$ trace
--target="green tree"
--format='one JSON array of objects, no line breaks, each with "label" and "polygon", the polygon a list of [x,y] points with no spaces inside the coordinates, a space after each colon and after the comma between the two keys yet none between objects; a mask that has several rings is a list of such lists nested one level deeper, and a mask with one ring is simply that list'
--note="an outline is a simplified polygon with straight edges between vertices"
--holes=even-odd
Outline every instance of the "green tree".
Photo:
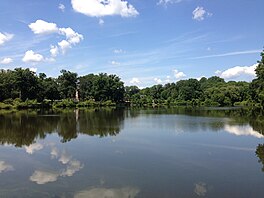
[{"label": "green tree", "polygon": [[61,74],[58,78],[59,90],[61,98],[65,99],[70,98],[70,99],[75,98],[76,91],[77,87],[77,73],[69,72],[71,71],[61,70]]},{"label": "green tree", "polygon": [[261,54],[261,59],[262,60],[258,61],[258,66],[257,64],[256,70],[255,68],[257,78],[253,80],[251,84],[250,85],[250,94],[252,98],[255,102],[259,102],[263,108],[264,106],[264,49]]},{"label": "green tree", "polygon": [[14,77],[14,83],[16,91],[19,93],[19,98],[23,100],[24,101],[27,99],[37,99],[38,97],[39,90],[40,88],[38,78],[35,73],[36,72],[31,71],[28,69],[16,68],[13,73]]}]

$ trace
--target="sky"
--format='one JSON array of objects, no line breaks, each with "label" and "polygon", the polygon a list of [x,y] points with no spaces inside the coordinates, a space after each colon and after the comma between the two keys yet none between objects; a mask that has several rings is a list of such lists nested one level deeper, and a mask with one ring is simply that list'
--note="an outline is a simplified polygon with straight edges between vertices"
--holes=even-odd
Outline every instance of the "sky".
[{"label": "sky", "polygon": [[219,76],[226,80],[251,81],[255,76],[255,69],[264,45],[264,28],[263,24],[264,10],[264,0],[128,0],[1,0],[0,5],[0,69],[13,69],[18,67],[29,68],[37,73],[45,73],[49,76],[57,77],[62,69],[77,72],[80,76],[92,73],[105,73],[118,75],[126,85],[135,85],[142,88],[156,84],[164,84],[178,81],[183,79]]}]

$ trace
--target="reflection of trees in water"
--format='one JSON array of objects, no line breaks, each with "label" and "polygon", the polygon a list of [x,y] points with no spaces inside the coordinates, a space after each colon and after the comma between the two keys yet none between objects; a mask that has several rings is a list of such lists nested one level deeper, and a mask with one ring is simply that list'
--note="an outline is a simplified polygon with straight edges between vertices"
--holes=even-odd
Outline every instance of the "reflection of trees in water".
[{"label": "reflection of trees in water", "polygon": [[8,144],[12,144],[18,147],[20,147],[24,145],[29,145],[33,143],[36,138],[40,138],[42,139],[46,137],[46,134],[50,133],[56,128],[59,118],[54,116],[50,117],[46,116],[39,116],[37,117],[35,113],[31,113],[21,112],[20,113],[16,113],[4,115],[0,115],[0,143],[3,144],[7,143]]},{"label": "reflection of trees in water", "polygon": [[56,133],[62,138],[61,142],[66,142],[78,137],[78,133],[81,133],[94,136],[95,135],[102,137],[110,135],[116,135],[120,132],[120,128],[123,124],[124,116],[124,110],[93,110],[81,111],[77,110],[73,111],[66,111],[55,114],[38,115],[37,113],[20,112],[16,113],[0,115],[0,144],[11,144],[19,147],[31,145],[37,139],[44,139],[47,134]]},{"label": "reflection of trees in water", "polygon": [[[104,109],[68,110],[57,112],[46,112],[39,114],[35,112],[20,112],[9,114],[0,115],[0,144],[12,144],[16,146],[31,145],[37,138],[44,138],[48,134],[56,132],[62,138],[61,141],[66,142],[78,137],[78,134],[87,134],[87,135],[104,137],[110,135],[117,135],[123,126],[123,124],[125,117],[133,119],[140,116],[143,112],[144,116],[152,116],[156,114],[173,114],[193,116],[195,117],[192,122],[181,120],[169,119],[165,118],[164,123],[162,119],[153,122],[155,126],[168,128],[173,127],[185,127],[189,131],[204,130],[218,131],[225,128],[227,126],[234,126],[232,129],[236,126],[250,125],[254,130],[264,135],[264,125],[263,112],[260,110],[234,109],[227,109],[225,110],[215,109],[181,108],[175,109],[132,109],[128,110],[120,109]],[[196,116],[202,117],[206,117],[209,119],[200,119]],[[227,120],[217,118],[231,118]]]},{"label": "reflection of trees in water", "polygon": [[124,110],[122,109],[113,109],[115,110],[108,109],[110,110],[98,111],[84,111],[80,112],[79,122],[80,132],[81,133],[91,135],[91,136],[98,135],[102,137],[110,135],[111,136],[116,135],[120,132],[120,128],[123,127],[124,115]]},{"label": "reflection of trees in water", "polygon": [[264,144],[259,144],[256,149],[256,153],[255,151],[257,157],[259,158],[259,162],[262,163],[263,167],[262,168],[263,173],[264,171]]},{"label": "reflection of trees in water", "polygon": [[69,112],[62,113],[60,114],[59,119],[57,131],[58,135],[63,138],[62,139],[61,142],[67,142],[73,139],[77,138],[78,135],[76,134],[78,133],[77,128],[76,113],[72,111],[67,111]]}]

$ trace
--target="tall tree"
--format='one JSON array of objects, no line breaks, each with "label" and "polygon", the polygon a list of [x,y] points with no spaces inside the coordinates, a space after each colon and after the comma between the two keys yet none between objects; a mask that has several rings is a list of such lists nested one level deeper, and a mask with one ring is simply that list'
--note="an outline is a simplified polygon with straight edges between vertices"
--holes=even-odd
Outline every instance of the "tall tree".
[{"label": "tall tree", "polygon": [[63,99],[70,98],[75,98],[76,91],[77,87],[77,73],[69,72],[71,71],[61,70],[61,74],[58,78],[59,90],[60,94]]},{"label": "tall tree", "polygon": [[258,66],[257,64],[256,70],[255,68],[257,78],[253,80],[250,86],[250,91],[252,99],[260,103],[263,108],[264,106],[264,49],[261,54],[261,59],[262,60],[258,61]]},{"label": "tall tree", "polygon": [[38,77],[36,76],[35,72],[31,71],[28,69],[16,68],[14,71],[13,76],[14,74],[14,80],[15,88],[18,92],[19,94],[19,98],[23,100],[23,101],[27,99],[34,99],[38,98],[39,85]]}]

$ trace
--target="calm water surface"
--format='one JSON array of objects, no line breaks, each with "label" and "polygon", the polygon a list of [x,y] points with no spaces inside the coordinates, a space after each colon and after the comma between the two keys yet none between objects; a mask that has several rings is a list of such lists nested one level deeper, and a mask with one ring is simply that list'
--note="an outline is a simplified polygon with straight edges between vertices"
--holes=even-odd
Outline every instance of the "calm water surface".
[{"label": "calm water surface", "polygon": [[205,109],[143,110],[108,109],[104,110],[70,110],[62,112],[21,112],[9,114],[0,114],[0,197],[63,197],[85,198],[94,197],[108,197],[121,198],[148,197],[152,198],[159,197],[222,197],[255,197],[264,198],[264,174],[263,170],[264,156],[264,120],[261,112],[238,109]]}]

